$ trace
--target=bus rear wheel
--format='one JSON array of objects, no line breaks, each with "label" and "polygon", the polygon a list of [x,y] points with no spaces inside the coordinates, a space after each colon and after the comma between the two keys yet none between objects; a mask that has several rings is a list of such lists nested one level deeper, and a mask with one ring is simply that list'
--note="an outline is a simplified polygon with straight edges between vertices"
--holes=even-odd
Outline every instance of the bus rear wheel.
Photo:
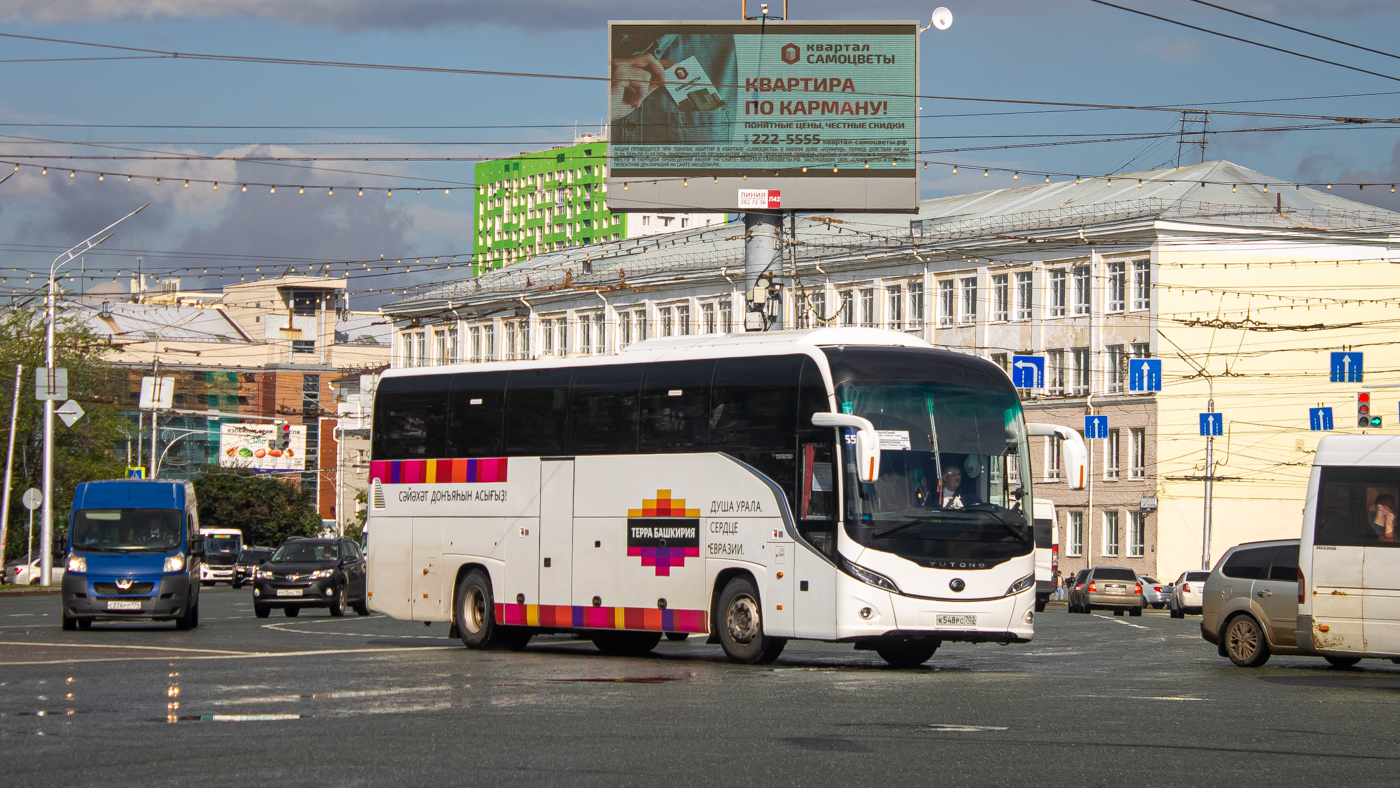
[{"label": "bus rear wheel", "polygon": [[715,625],[722,648],[731,661],[747,664],[765,664],[776,660],[785,646],[786,639],[767,636],[763,631],[760,597],[751,580],[744,577],[738,577],[729,581],[721,593],[717,607],[717,618]]},{"label": "bus rear wheel", "polygon": [[660,642],[662,634],[658,632],[609,631],[596,633],[592,637],[593,643],[602,653],[615,656],[642,656],[652,651]]},{"label": "bus rear wheel", "polygon": [[913,668],[921,666],[931,658],[941,644],[940,641],[923,639],[917,640],[891,639],[877,643],[875,650],[886,663],[895,668]]},{"label": "bus rear wheel", "polygon": [[455,621],[460,639],[467,648],[476,650],[495,649],[522,650],[531,639],[532,633],[527,629],[499,625],[494,618],[494,599],[489,577],[481,569],[474,569],[468,573],[458,587],[454,608]]}]

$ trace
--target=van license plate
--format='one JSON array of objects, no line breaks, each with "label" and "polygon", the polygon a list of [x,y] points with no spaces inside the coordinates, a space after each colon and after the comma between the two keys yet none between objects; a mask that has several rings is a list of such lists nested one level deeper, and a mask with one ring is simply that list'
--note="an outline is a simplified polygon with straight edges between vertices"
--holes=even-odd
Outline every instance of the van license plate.
[{"label": "van license plate", "polygon": [[302,595],[302,589],[277,589],[277,596],[282,597],[294,597]]},{"label": "van license plate", "polygon": [[131,601],[109,600],[106,606],[108,610],[141,610],[141,602],[137,601]]},{"label": "van license plate", "polygon": [[939,614],[936,617],[936,626],[960,626],[975,627],[977,623],[977,615],[961,615]]}]

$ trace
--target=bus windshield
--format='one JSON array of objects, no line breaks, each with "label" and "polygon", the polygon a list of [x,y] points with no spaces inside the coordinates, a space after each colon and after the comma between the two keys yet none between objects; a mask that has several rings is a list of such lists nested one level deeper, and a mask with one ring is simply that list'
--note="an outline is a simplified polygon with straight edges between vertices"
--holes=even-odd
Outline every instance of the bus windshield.
[{"label": "bus windshield", "polygon": [[242,550],[242,540],[240,536],[232,535],[213,534],[205,536],[205,550],[207,555],[230,556],[236,555]]},{"label": "bus windshield", "polygon": [[95,552],[169,552],[180,548],[182,512],[174,509],[88,509],[76,511],[73,516],[72,544],[74,551]]},{"label": "bus windshield", "polygon": [[949,561],[997,563],[1032,551],[1034,534],[1026,518],[1031,506],[1029,454],[1019,400],[1013,392],[912,381],[856,381],[839,385],[836,398],[842,411],[869,419],[881,435],[880,479],[873,483],[856,482],[853,445],[845,443],[846,529],[851,538],[865,547],[896,554],[924,565],[939,566]]}]

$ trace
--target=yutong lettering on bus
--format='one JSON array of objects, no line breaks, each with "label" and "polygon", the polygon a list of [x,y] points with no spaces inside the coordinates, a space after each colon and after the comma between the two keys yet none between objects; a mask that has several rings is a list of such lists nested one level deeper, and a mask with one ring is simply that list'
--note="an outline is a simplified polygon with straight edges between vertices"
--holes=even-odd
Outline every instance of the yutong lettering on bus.
[{"label": "yutong lettering on bus", "polygon": [[[646,653],[668,632],[712,635],[735,662],[771,662],[790,638],[838,641],[874,649],[894,665],[921,664],[945,641],[1018,643],[1034,637],[1034,543],[1028,517],[1033,485],[1028,434],[1016,392],[1000,368],[975,357],[942,351],[904,333],[861,329],[820,329],[786,335],[697,336],[644,341],[615,356],[398,369],[385,372],[376,390],[372,431],[369,588],[371,608],[399,619],[451,622],[468,648],[523,648],[537,632],[579,632],[609,653]],[[958,489],[942,489],[943,468],[963,469]],[[680,410],[672,393],[680,389],[688,399]],[[849,445],[842,432],[867,436]],[[882,445],[880,431],[902,437]]]}]

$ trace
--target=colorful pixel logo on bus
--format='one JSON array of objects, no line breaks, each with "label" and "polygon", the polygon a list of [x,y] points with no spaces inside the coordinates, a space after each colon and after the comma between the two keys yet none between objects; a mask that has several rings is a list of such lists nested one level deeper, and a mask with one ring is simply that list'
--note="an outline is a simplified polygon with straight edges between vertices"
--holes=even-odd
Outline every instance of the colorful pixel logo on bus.
[{"label": "colorful pixel logo on bus", "polygon": [[643,567],[654,567],[656,576],[669,576],[672,567],[683,567],[687,557],[699,558],[699,509],[686,509],[684,499],[671,499],[671,490],[657,490],[656,499],[645,499],[641,509],[629,509],[627,525],[628,556],[641,558]]},{"label": "colorful pixel logo on bus", "polygon": [[503,483],[507,481],[508,458],[486,458],[478,459],[401,460],[371,462],[370,481],[379,480],[382,484],[447,483]]}]

